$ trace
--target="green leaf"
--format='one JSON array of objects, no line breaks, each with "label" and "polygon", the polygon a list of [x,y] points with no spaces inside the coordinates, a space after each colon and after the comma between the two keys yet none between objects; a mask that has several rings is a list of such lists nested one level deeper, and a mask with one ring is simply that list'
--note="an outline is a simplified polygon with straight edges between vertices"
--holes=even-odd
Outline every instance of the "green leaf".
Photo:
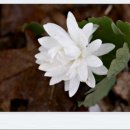
[{"label": "green leaf", "polygon": [[95,90],[91,89],[91,93],[88,94],[83,102],[79,102],[78,104],[79,106],[84,105],[86,107],[88,107],[94,105],[104,97],[106,96],[111,89],[114,84],[115,84],[116,79],[113,75],[112,77],[107,78],[109,77],[107,77],[103,79],[103,80],[96,85],[96,88],[93,89]]},{"label": "green leaf", "polygon": [[[92,18],[88,19],[88,21],[98,25],[99,25],[99,27],[93,35],[93,39],[91,40],[100,39],[104,42],[102,43],[111,43],[115,45],[115,49],[109,53],[101,57],[100,57],[103,62],[104,65],[108,68],[110,68],[108,72],[108,73],[107,77],[100,77],[96,75],[95,77],[97,82],[97,84],[95,88],[90,90],[87,92],[85,93],[87,94],[85,99],[83,102],[79,102],[79,106],[83,105],[86,106],[91,106],[95,104],[105,96],[106,96],[111,89],[114,84],[116,80],[116,76],[121,70],[125,68],[129,59],[130,54],[129,53],[129,49],[127,45],[127,42],[130,48],[130,24],[119,21],[115,24],[110,18],[106,17],[101,17],[99,18]],[[87,21],[83,21],[78,25],[82,28],[87,22]],[[122,49],[122,47],[123,43],[124,45]]]},{"label": "green leaf", "polygon": [[115,76],[124,69],[128,62],[130,57],[129,49],[127,43],[124,43],[123,48],[118,49],[116,53],[116,59],[114,59],[111,63],[108,73],[107,77],[108,76],[109,77],[113,75]]},{"label": "green leaf", "polygon": [[30,23],[25,23],[23,26],[23,30],[27,30],[25,29],[30,30],[34,33],[34,35],[37,37],[43,36],[41,35],[44,33],[44,29],[42,25],[36,22],[32,22]]},{"label": "green leaf", "polygon": [[118,28],[122,31],[121,32],[125,33],[124,34],[123,37],[124,35],[124,42],[128,43],[128,47],[130,48],[130,24],[126,22],[120,21],[120,20],[116,22],[118,23],[116,23]]}]

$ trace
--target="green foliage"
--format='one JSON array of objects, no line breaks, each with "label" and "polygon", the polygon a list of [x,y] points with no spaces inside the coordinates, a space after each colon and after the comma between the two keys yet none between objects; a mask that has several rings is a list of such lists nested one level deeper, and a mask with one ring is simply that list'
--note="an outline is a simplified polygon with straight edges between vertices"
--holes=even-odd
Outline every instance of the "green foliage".
[{"label": "green foliage", "polygon": [[123,34],[124,40],[124,42],[128,43],[128,47],[130,48],[130,24],[126,22],[123,22],[119,20],[120,21],[116,21],[118,22],[116,23],[118,28],[119,28],[124,35]]},{"label": "green foliage", "polygon": [[116,45],[115,49],[108,54],[104,55],[105,56],[100,57],[107,68],[109,68],[108,73],[109,74],[105,77],[101,76],[103,77],[96,76],[96,78],[97,84],[95,88],[89,90],[86,94],[85,100],[84,101],[79,103],[79,106],[83,105],[87,107],[87,106],[91,106],[95,104],[108,94],[109,90],[110,91],[116,80],[116,75],[124,69],[128,62],[130,54],[129,52],[130,44],[130,24],[125,22],[119,21],[115,24],[110,18],[106,17],[102,17],[98,18],[89,18],[87,22],[83,21],[79,23],[79,26],[82,28],[86,23],[91,22],[95,24],[99,25],[99,27],[93,35],[93,39],[91,40],[100,39],[104,42],[102,43],[112,43]]},{"label": "green foliage", "polygon": [[44,33],[44,29],[42,25],[36,22],[32,22],[30,23],[25,23],[23,26],[23,30],[27,30],[25,29],[30,30],[34,33],[34,35],[37,37],[43,36],[41,35]]},{"label": "green foliage", "polygon": [[107,77],[108,76],[109,77],[114,75],[115,76],[121,71],[124,69],[127,64],[129,60],[130,52],[129,54],[129,49],[127,43],[124,43],[123,48],[118,49],[116,53],[116,59],[114,59],[111,63],[108,73]]},{"label": "green foliage", "polygon": [[100,83],[98,83],[94,89],[91,89],[91,90],[86,96],[85,100],[83,102],[79,102],[79,106],[84,105],[85,107],[94,105],[95,104],[108,94],[109,90],[110,91],[116,80],[116,79],[114,76],[109,78],[108,77],[104,78]]}]

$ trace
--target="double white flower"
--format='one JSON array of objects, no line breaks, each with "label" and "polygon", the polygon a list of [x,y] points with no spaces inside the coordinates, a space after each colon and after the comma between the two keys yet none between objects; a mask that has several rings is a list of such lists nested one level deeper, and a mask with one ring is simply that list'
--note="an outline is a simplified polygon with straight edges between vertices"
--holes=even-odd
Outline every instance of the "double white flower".
[{"label": "double white flower", "polygon": [[69,12],[67,18],[67,27],[68,31],[67,33],[64,29],[57,25],[53,23],[48,23],[44,25],[45,32],[46,31],[49,35],[50,36],[46,36],[39,39],[38,40],[41,45],[39,49],[40,53],[36,54],[36,59],[37,57],[36,63],[40,64],[39,69],[43,71],[46,71],[45,76],[51,77],[50,84],[51,85],[53,85],[60,82],[60,81],[64,81],[65,85],[65,91],[69,91],[69,96],[72,97],[77,91],[81,82],[85,82],[89,87],[94,88],[96,84],[96,82],[93,73],[97,74],[98,75],[106,75],[108,71],[101,60],[98,56],[101,56],[108,53],[112,50],[113,50],[115,46],[114,45],[110,43],[106,43],[102,44],[102,40],[98,39],[91,41],[92,37],[92,34],[97,30],[98,26],[93,24],[94,23],[90,23],[86,24],[81,30],[78,25],[75,18],[71,12]]}]

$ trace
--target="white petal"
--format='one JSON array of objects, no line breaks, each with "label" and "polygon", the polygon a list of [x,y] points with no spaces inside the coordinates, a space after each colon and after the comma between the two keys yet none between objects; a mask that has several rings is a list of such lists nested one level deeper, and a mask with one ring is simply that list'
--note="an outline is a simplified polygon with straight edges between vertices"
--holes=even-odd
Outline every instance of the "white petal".
[{"label": "white petal", "polygon": [[54,39],[48,36],[44,36],[44,37],[38,39],[38,41],[40,44],[41,45],[46,49],[48,49],[52,48],[56,46],[57,46],[61,45]]},{"label": "white petal", "polygon": [[79,32],[81,33],[79,33],[80,39],[79,45],[85,46],[88,45],[89,41],[89,37],[86,36],[82,29],[81,28]]},{"label": "white petal", "polygon": [[107,75],[108,70],[103,64],[102,66],[95,68],[91,68],[91,69],[95,74],[100,75]]},{"label": "white petal", "polygon": [[38,69],[44,71],[52,71],[52,70],[57,68],[58,66],[58,64],[54,63],[56,64],[52,63],[54,64],[48,63],[44,62],[46,63],[41,64]]},{"label": "white petal", "polygon": [[41,53],[37,53],[35,56],[35,58],[40,59],[42,59],[43,58],[45,53],[43,52],[39,52]]},{"label": "white petal", "polygon": [[98,27],[99,26],[92,23],[89,23],[85,25],[82,30],[83,34],[80,32],[80,38],[81,38],[80,42],[83,44],[89,45],[88,44],[91,40],[92,39],[92,35],[96,30]]},{"label": "white petal", "polygon": [[70,69],[74,69],[80,65],[81,61],[82,60],[78,59],[74,61],[73,62],[70,67]]},{"label": "white petal", "polygon": [[38,69],[43,71],[47,71],[51,68],[49,67],[53,67],[51,65],[47,63],[45,63],[41,64],[38,68]]},{"label": "white petal", "polygon": [[41,52],[37,54],[36,53],[35,58],[38,60],[40,60],[44,62],[49,60],[49,57],[47,53],[45,52]]},{"label": "white petal", "polygon": [[115,47],[115,45],[110,43],[105,43],[103,44],[102,44],[100,48],[95,52],[94,51],[94,55],[99,56],[105,55],[106,54],[113,50]]},{"label": "white petal", "polygon": [[70,56],[72,58],[76,58],[80,55],[80,51],[79,49],[70,38],[66,31],[64,29],[57,25],[52,23],[47,23],[49,24],[45,24],[44,27],[48,34],[57,41],[58,41],[59,44],[64,47],[64,52],[65,50],[66,55]]},{"label": "white petal", "polygon": [[67,47],[74,44],[65,30],[59,26],[53,23],[48,23],[44,25],[44,28],[49,35],[57,41],[59,42],[59,45],[60,43],[63,47]]},{"label": "white petal", "polygon": [[96,84],[95,78],[91,71],[89,71],[89,75],[87,80],[86,83],[89,87],[94,88]]},{"label": "white petal", "polygon": [[99,25],[95,24],[93,26],[93,33],[98,29]]},{"label": "white petal", "polygon": [[101,109],[99,105],[98,104],[94,104],[96,105],[91,106],[87,109],[89,109],[89,112],[101,112]]},{"label": "white petal", "polygon": [[93,37],[93,35],[91,35],[88,39],[88,43],[90,43]]},{"label": "white petal", "polygon": [[77,58],[81,53],[80,49],[78,47],[74,46],[70,46],[72,45],[69,46],[65,48],[64,49],[66,55],[71,59],[72,59],[72,60]]},{"label": "white petal", "polygon": [[42,46],[41,46],[37,49],[41,52],[43,52],[47,50]]},{"label": "white petal", "polygon": [[56,60],[60,62],[60,63],[64,65],[69,63],[70,62],[70,58],[68,56],[67,57],[63,51],[59,51],[57,57],[56,55]]},{"label": "white petal", "polygon": [[62,76],[55,76],[51,78],[49,85],[53,85],[58,83],[62,81],[62,79],[63,81]]},{"label": "white petal", "polygon": [[69,81],[64,81],[64,87],[65,91],[69,91],[69,87],[70,81],[68,80]]},{"label": "white petal", "polygon": [[90,23],[86,24],[83,28],[83,30],[86,36],[89,37],[96,31],[99,26],[100,25],[92,24],[94,23]]},{"label": "white petal", "polygon": [[68,12],[67,21],[67,25],[68,31],[71,37],[75,42],[76,43],[80,42],[79,41],[79,28],[76,20],[74,16],[71,12]]},{"label": "white petal", "polygon": [[55,47],[51,49],[48,51],[48,55],[52,56],[50,57],[53,58],[54,58],[56,54],[57,54],[60,49],[60,47],[58,46],[56,47]]},{"label": "white petal", "polygon": [[78,67],[78,73],[80,81],[86,82],[85,81],[87,80],[88,76],[88,69],[86,65],[80,65],[82,66]]},{"label": "white petal", "polygon": [[93,23],[89,23],[85,25],[82,30],[83,30],[86,36],[86,37],[90,37],[92,35],[93,31]]},{"label": "white petal", "polygon": [[69,97],[72,97],[77,91],[79,87],[80,83],[80,82],[76,76],[75,78],[71,79],[69,85]]},{"label": "white petal", "polygon": [[45,76],[50,76],[48,77],[53,76],[57,76],[63,74],[68,70],[68,66],[61,66],[57,67],[54,69],[50,71],[47,71],[45,74]]},{"label": "white petal", "polygon": [[75,77],[77,73],[76,74],[76,69],[74,67],[73,69],[69,69],[67,73],[66,72],[66,76],[70,79],[74,78]]},{"label": "white petal", "polygon": [[86,61],[88,65],[88,66],[93,67],[98,67],[103,65],[102,60],[101,62],[100,58],[96,57],[98,56],[90,55],[91,56],[87,57]]},{"label": "white petal", "polygon": [[40,65],[40,64],[44,63],[40,60],[36,60],[35,62]]},{"label": "white petal", "polygon": [[80,64],[80,60],[75,60],[70,66],[70,68],[69,68],[67,73],[66,74],[70,79],[74,78],[76,76],[77,72],[77,70],[76,72],[77,68]]},{"label": "white petal", "polygon": [[99,39],[97,39],[93,41],[88,45],[88,50],[89,48],[91,52],[97,51],[100,47],[102,43],[103,42]]},{"label": "white petal", "polygon": [[48,58],[45,56],[41,56],[43,57],[38,57],[36,60],[37,65],[38,64],[42,64],[46,62],[48,62]]}]

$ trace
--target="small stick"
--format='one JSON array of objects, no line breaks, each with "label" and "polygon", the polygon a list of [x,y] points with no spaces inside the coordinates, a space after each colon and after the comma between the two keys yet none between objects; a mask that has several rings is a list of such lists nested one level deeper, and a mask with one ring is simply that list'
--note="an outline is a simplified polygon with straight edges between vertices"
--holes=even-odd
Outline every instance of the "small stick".
[{"label": "small stick", "polygon": [[111,11],[113,7],[112,5],[108,5],[108,6],[104,12],[105,15],[108,15]]}]

